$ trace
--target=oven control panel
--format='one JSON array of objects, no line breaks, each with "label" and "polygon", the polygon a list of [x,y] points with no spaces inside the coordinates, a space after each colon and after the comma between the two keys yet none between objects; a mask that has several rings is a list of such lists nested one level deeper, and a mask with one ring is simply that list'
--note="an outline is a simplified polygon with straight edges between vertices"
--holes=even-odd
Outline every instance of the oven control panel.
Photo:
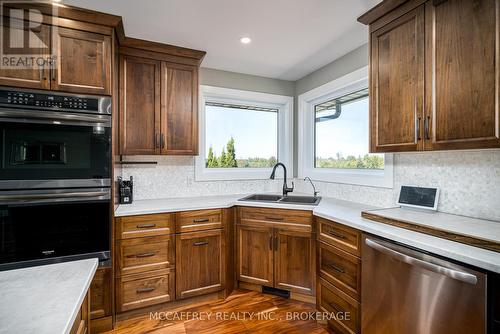
[{"label": "oven control panel", "polygon": [[99,98],[89,97],[84,97],[73,95],[52,94],[7,90],[0,89],[0,104],[3,105],[24,107],[37,108],[35,109],[67,110],[95,112],[99,112]]}]

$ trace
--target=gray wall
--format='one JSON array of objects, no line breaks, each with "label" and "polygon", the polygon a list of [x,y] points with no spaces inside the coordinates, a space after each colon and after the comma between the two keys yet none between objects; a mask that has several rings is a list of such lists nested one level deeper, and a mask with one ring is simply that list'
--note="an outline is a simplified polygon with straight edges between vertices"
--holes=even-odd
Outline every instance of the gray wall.
[{"label": "gray wall", "polygon": [[206,68],[201,68],[200,73],[200,84],[228,88],[243,90],[290,96],[294,96],[295,90],[295,83],[292,81],[288,81],[269,78],[232,72]]}]

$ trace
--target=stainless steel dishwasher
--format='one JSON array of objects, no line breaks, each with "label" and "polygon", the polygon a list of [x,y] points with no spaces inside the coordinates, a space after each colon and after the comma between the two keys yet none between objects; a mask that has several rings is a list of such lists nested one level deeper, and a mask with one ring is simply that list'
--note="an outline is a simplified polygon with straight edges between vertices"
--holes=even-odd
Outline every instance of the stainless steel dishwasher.
[{"label": "stainless steel dishwasher", "polygon": [[447,333],[460,334],[486,333],[487,302],[486,287],[486,274],[441,259],[385,240],[366,235],[363,239],[362,260],[362,334],[442,334]]}]

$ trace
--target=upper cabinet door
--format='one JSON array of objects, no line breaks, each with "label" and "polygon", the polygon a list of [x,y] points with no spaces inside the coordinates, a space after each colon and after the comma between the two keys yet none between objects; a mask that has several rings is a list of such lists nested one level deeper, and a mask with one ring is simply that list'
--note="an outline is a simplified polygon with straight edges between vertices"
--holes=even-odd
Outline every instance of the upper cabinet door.
[{"label": "upper cabinet door", "polygon": [[53,34],[53,51],[56,57],[57,64],[51,74],[51,89],[56,90],[79,93],[98,94],[111,95],[111,37],[104,35],[58,27]]},{"label": "upper cabinet door", "polygon": [[[50,26],[42,24],[28,29],[29,22],[18,20],[13,20],[3,19],[2,44],[2,52],[4,57],[9,57],[9,55],[16,55],[15,59],[19,59],[19,55],[29,57],[33,56],[40,57],[40,60],[50,58]],[[39,66],[36,62],[24,64],[27,66],[0,66],[0,85],[39,89],[50,89],[49,72],[49,66]],[[20,65],[16,61],[15,64]]]},{"label": "upper cabinet door", "polygon": [[198,70],[196,66],[192,66],[169,63],[162,63],[162,90],[161,137],[161,153],[171,155],[196,155],[198,150]]},{"label": "upper cabinet door", "polygon": [[426,6],[426,128],[425,150],[465,149],[500,147],[499,87],[500,67],[499,34],[500,5],[499,0],[449,0],[445,1],[427,1]]},{"label": "upper cabinet door", "polygon": [[423,115],[424,71],[424,7],[420,6],[377,30],[371,32],[370,104],[370,140],[371,152],[385,152],[416,151],[422,148],[421,127]]},{"label": "upper cabinet door", "polygon": [[148,155],[160,153],[160,84],[161,62],[153,60],[126,56],[121,56],[120,61],[120,153],[126,155],[141,154]]}]

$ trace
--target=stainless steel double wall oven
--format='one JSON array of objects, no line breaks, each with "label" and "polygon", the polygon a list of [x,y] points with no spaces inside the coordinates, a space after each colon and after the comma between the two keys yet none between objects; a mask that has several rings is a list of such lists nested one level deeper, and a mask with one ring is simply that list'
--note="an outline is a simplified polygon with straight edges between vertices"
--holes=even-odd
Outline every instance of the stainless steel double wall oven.
[{"label": "stainless steel double wall oven", "polygon": [[87,96],[39,91],[29,91],[0,87],[0,269],[78,258],[97,257],[104,261],[109,258],[110,243],[111,111],[111,101],[110,97]]}]

